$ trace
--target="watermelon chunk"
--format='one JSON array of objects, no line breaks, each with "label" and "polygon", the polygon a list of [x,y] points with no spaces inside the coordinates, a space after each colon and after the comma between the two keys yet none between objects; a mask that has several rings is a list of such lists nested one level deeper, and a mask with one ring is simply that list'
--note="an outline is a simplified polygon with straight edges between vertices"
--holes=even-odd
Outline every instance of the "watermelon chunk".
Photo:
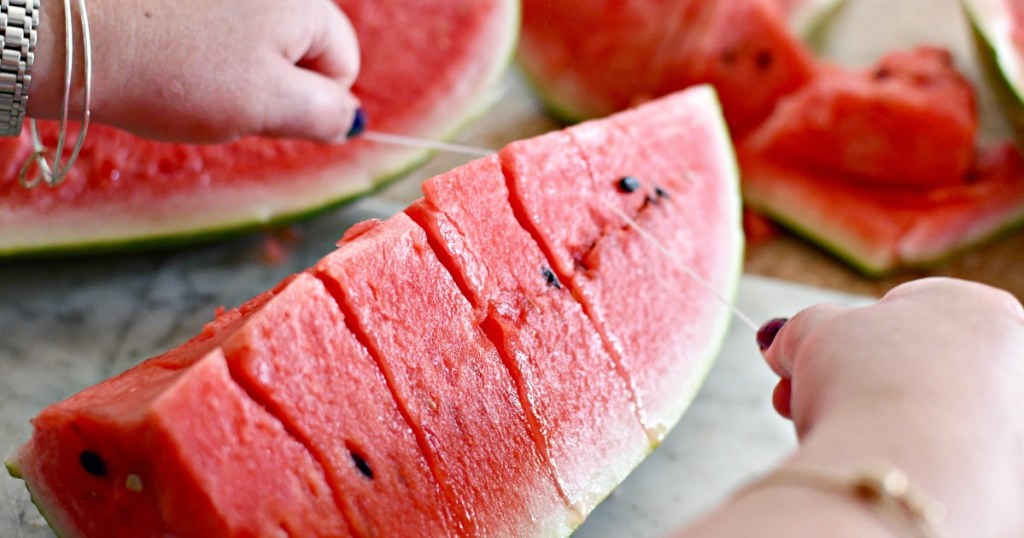
[{"label": "watermelon chunk", "polygon": [[[638,415],[637,403],[598,334],[566,286],[558,280],[538,246],[518,222],[508,202],[509,194],[498,157],[483,159],[427,181],[423,184],[424,198],[405,211],[425,229],[435,247],[474,307],[475,315],[500,352],[515,380],[534,435],[554,466],[560,487],[576,510],[585,516],[652,448]],[[594,467],[592,461],[605,461],[604,466]]]},{"label": "watermelon chunk", "polygon": [[[386,221],[364,223],[347,232],[336,252],[237,309],[223,312],[193,341],[46,409],[34,422],[34,434],[8,465],[22,476],[54,528],[68,536],[99,535],[292,536],[415,535],[563,536],[569,534],[591,504],[605,495],[649,446],[647,431],[659,438],[687,406],[720,345],[730,311],[715,295],[730,297],[738,281],[742,246],[736,173],[730,145],[711,89],[706,87],[650,103],[633,112],[521,143],[427,184],[426,200]],[[588,240],[580,265],[565,266],[566,254]],[[640,178],[633,193],[616,179],[627,170]],[[684,260],[714,293],[686,274],[676,261]],[[634,217],[639,229],[631,228],[618,212]]]},{"label": "watermelon chunk", "polygon": [[807,82],[814,72],[812,56],[789,31],[777,1],[763,0],[649,2],[645,0],[585,2],[526,0],[523,4],[523,31],[518,54],[520,62],[551,111],[570,122],[604,115],[700,83],[712,83],[719,92],[728,123],[735,132],[743,132],[757,124],[770,112],[778,98]]},{"label": "watermelon chunk", "polygon": [[783,98],[768,120],[754,131],[744,143],[750,150],[772,155],[776,158],[819,168],[824,172],[840,173],[852,179],[885,187],[923,188],[963,183],[974,160],[974,142],[978,129],[974,92],[969,82],[954,67],[951,55],[947,50],[934,47],[922,47],[911,51],[897,51],[886,55],[872,68],[852,70],[834,67],[825,70],[811,83]]},{"label": "watermelon chunk", "polygon": [[767,156],[740,151],[745,201],[754,209],[760,211],[817,243],[866,275],[881,275],[900,269],[938,265],[956,253],[987,240],[1024,222],[1024,160],[1011,145],[1002,145],[982,152],[966,183],[920,191],[877,189],[815,170],[785,165]]},{"label": "watermelon chunk", "polygon": [[[227,145],[203,146],[159,143],[140,139],[114,129],[97,126],[91,129],[80,157],[66,181],[57,188],[22,189],[17,173],[32,151],[28,137],[0,140],[0,255],[93,252],[130,246],[147,247],[208,239],[241,230],[299,218],[359,196],[402,174],[429,155],[423,151],[356,140],[334,146],[306,142],[249,138]],[[352,21],[361,43],[362,70],[353,90],[361,100],[373,129],[433,139],[448,137],[493,100],[492,85],[506,66],[517,37],[519,4],[511,0],[336,0]],[[57,137],[55,124],[41,125],[44,140],[53,148]]]},{"label": "watermelon chunk", "polygon": [[220,349],[214,349],[185,369],[171,369],[149,362],[44,410],[33,422],[37,434],[17,454],[17,465],[41,511],[58,533],[64,536],[149,536],[156,535],[217,536],[289,534],[300,536],[337,536],[349,533],[319,466],[276,420],[248,397],[232,380]]}]

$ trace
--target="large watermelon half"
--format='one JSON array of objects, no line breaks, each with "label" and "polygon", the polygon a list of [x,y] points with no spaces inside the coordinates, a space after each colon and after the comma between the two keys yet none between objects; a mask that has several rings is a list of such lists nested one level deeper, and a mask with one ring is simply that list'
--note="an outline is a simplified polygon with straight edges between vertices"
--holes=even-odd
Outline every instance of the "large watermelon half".
[{"label": "large watermelon half", "polygon": [[512,144],[495,154],[425,182],[425,197],[391,219],[360,224],[349,230],[334,253],[239,308],[221,313],[191,342],[47,408],[33,421],[34,435],[7,464],[12,473],[22,477],[51,525],[64,536],[552,536],[568,534],[679,419],[711,364],[730,318],[728,307],[687,273],[692,270],[716,293],[732,298],[741,268],[742,241],[737,173],[731,147],[712,89],[702,86],[599,121]]},{"label": "large watermelon half", "polygon": [[981,64],[1006,111],[1006,115],[1018,134],[1018,139],[1024,147],[1024,4],[1016,0],[962,0],[963,6],[972,26]]},{"label": "large watermelon half", "polygon": [[[100,250],[134,244],[189,241],[302,216],[363,194],[425,159],[425,152],[355,140],[340,146],[253,138],[221,146],[197,146],[148,142],[110,128],[91,128],[80,158],[65,183],[56,188],[23,189],[17,180],[20,167],[31,152],[28,138],[0,141],[0,255]],[[518,32],[518,2],[511,0],[337,0],[353,22],[361,44],[363,69],[353,91],[361,98],[373,129],[434,139],[446,138],[493,99],[490,89],[510,58]],[[43,137],[53,146],[56,130],[49,124]]]},{"label": "large watermelon half", "polygon": [[[719,92],[728,124],[734,132],[742,132],[757,124],[771,111],[777,99],[808,81],[815,70],[810,53],[788,28],[786,16],[810,20],[809,12],[823,13],[835,8],[837,2],[802,0],[600,0],[574,1],[524,0],[523,5],[523,31],[518,54],[520,64],[551,111],[568,122],[602,116],[643,101],[700,83],[712,83]],[[814,24],[801,22],[807,28]]]}]

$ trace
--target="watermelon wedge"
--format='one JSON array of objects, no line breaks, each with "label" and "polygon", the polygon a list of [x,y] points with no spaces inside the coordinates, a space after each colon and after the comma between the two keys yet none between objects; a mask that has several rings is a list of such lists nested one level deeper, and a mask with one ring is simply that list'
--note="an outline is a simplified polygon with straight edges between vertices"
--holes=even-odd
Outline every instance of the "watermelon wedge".
[{"label": "watermelon wedge", "polygon": [[958,185],[937,187],[926,191],[873,188],[837,175],[785,164],[764,155],[739,152],[743,175],[743,190],[746,203],[755,210],[761,212],[816,243],[866,275],[879,276],[903,269],[936,266],[957,254],[1024,223],[1024,160],[1012,145],[1003,145],[982,152],[969,175],[969,181]]},{"label": "watermelon wedge", "polygon": [[1006,112],[1006,116],[1016,131],[1020,144],[1024,147],[1024,5],[1014,0],[961,0],[964,10],[971,24],[981,65]]},{"label": "watermelon wedge", "polygon": [[948,50],[921,46],[913,51],[892,51],[869,69],[822,68],[814,81],[782,99],[768,120],[737,144],[743,175],[744,199],[750,209],[761,212],[838,256],[865,275],[878,276],[904,269],[924,268],[942,263],[957,254],[1024,222],[1024,161],[1010,143],[980,149],[975,146],[978,124],[973,88],[955,68]]},{"label": "watermelon wedge", "polygon": [[728,1],[684,0],[657,2],[642,0],[561,1],[527,0],[523,2],[523,30],[518,55],[519,63],[550,110],[561,119],[572,121],[601,116],[700,83],[711,83],[718,90],[729,126],[735,132],[743,132],[760,122],[772,109],[776,100],[809,80],[815,70],[810,53],[787,26],[786,14],[810,13],[801,9],[813,4],[762,0],[734,0]]},{"label": "watermelon wedge", "polygon": [[[74,171],[60,188],[24,190],[18,183],[18,170],[30,153],[28,137],[0,141],[4,167],[0,168],[0,255],[101,251],[128,246],[151,246],[207,239],[231,232],[298,218],[359,196],[402,174],[427,157],[426,152],[355,140],[340,146],[253,138],[218,146],[196,146],[150,142],[109,128],[98,127],[91,130]],[[446,138],[493,100],[492,84],[504,69],[513,50],[518,30],[518,3],[511,0],[337,0],[353,22],[361,44],[363,70],[353,90],[361,99],[373,129],[434,139]],[[51,124],[44,127],[43,139],[53,146],[57,129]]]},{"label": "watermelon wedge", "polygon": [[235,310],[223,311],[191,342],[46,409],[34,420],[34,435],[7,464],[12,473],[23,478],[45,517],[64,536],[265,536],[566,536],[684,412],[714,358],[731,315],[715,294],[732,298],[739,279],[742,247],[737,171],[713,90],[703,87],[663,98],[614,117],[510,145],[501,152],[426,182],[424,199],[389,220],[365,222],[348,230],[334,253]]}]

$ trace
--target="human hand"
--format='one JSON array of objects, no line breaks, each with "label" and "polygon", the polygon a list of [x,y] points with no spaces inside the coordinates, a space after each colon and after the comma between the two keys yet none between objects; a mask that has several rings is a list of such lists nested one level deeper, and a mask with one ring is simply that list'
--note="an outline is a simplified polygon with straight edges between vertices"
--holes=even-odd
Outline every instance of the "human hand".
[{"label": "human hand", "polygon": [[1024,309],[1012,295],[977,283],[946,279],[926,279],[899,286],[874,305],[861,308],[820,306],[805,310],[784,324],[764,354],[770,366],[781,378],[773,399],[777,411],[793,420],[803,446],[794,459],[805,465],[842,470],[873,460],[883,460],[903,469],[922,489],[948,507],[950,536],[1020,536],[1024,522],[1016,507],[1024,500],[1024,470],[1019,463],[1024,450]]},{"label": "human hand", "polygon": [[[359,71],[359,50],[355,34],[346,16],[329,0],[298,0],[287,2],[268,0],[175,0],[88,0],[93,46],[92,120],[165,141],[224,142],[248,135],[306,138],[323,141],[342,141],[352,125],[359,102],[349,91]],[[61,1],[43,1],[35,66],[29,101],[29,116],[56,119],[62,98],[64,63],[64,20]],[[70,102],[72,119],[80,117],[81,80]],[[82,66],[81,46],[76,42],[76,66]]]}]

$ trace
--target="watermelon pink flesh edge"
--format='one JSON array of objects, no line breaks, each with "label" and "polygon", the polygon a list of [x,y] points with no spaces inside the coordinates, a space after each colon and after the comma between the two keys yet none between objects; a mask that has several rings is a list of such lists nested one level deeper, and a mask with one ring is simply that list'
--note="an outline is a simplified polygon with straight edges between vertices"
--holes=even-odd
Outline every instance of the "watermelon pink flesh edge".
[{"label": "watermelon pink flesh edge", "polygon": [[1024,162],[1013,147],[1001,146],[982,152],[969,183],[936,188],[927,192],[875,189],[851,183],[835,176],[776,162],[770,158],[740,151],[745,202],[752,208],[768,215],[824,247],[867,275],[880,275],[904,268],[926,267],[943,261],[954,253],[982,242],[1024,221]]},{"label": "watermelon pink flesh edge", "polygon": [[[495,208],[470,217],[457,215],[480,191],[459,189],[460,172],[427,184],[431,200],[447,209],[437,228],[419,227],[403,213],[385,222],[359,225],[309,273],[293,276],[239,309],[223,313],[192,342],[47,409],[35,420],[35,434],[13,461],[49,519],[68,537],[98,529],[135,536],[182,531],[200,535],[271,534],[283,527],[300,536],[388,533],[395,514],[424,535],[566,535],[588,503],[608,492],[599,468],[621,470],[633,464],[647,442],[634,409],[641,409],[647,430],[660,436],[686,406],[712,360],[729,318],[728,309],[613,213],[606,203],[634,215],[640,226],[681,257],[722,295],[730,298],[738,278],[742,245],[735,168],[711,89],[704,88],[680,94],[610,120],[582,125],[565,137],[550,135],[509,147],[500,156],[504,180],[497,179],[495,158],[469,165],[484,177],[515,189],[478,202]],[[485,231],[461,230],[455,235],[441,233],[449,223],[483,227],[488,214],[494,218],[492,233],[507,232],[529,247],[519,226],[525,226],[568,293],[549,289],[546,274],[530,280],[527,266],[507,264],[508,254],[459,266],[456,245],[493,249]],[[596,400],[615,406],[607,414],[631,434],[609,438],[609,446],[587,448],[575,462],[559,446],[576,434],[600,444],[599,435],[565,428],[604,428],[592,408],[571,409],[572,394],[555,392],[556,381],[571,382],[571,372],[548,371],[572,363],[582,370],[610,362],[616,375],[586,374]],[[592,235],[593,249],[582,258],[587,270],[556,268],[568,242],[586,240],[580,233],[559,238],[561,226],[535,217],[548,211]],[[588,342],[588,352],[573,358],[516,357],[515,350],[558,348],[547,340],[560,329],[566,342]],[[572,154],[576,177],[556,177],[526,169],[529,157],[543,165]],[[623,195],[609,179],[627,168],[642,180],[642,191]],[[106,462],[103,476],[94,476],[81,461],[85,450]],[[573,472],[603,482],[605,491],[591,490],[565,467],[575,464]],[[590,147],[604,125],[617,148]],[[654,184],[662,184],[666,196],[643,202]],[[523,260],[542,261],[535,244],[524,251]],[[551,328],[553,315],[565,315],[570,322]],[[655,382],[647,370],[671,378],[671,383]],[[484,273],[479,290],[466,283]]]},{"label": "watermelon pink flesh edge", "polygon": [[[197,146],[144,141],[114,129],[98,126],[91,129],[81,156],[67,180],[58,188],[23,189],[16,180],[19,168],[31,151],[27,136],[0,142],[0,156],[6,165],[0,168],[0,255],[86,251],[201,239],[306,215],[363,194],[428,157],[424,151],[355,140],[343,145],[329,146],[303,142],[251,138],[220,146]],[[365,0],[337,0],[354,22],[362,46],[363,68],[355,87],[374,129],[433,139],[446,138],[492,101],[492,85],[503,70],[516,42],[519,4],[510,0],[445,0],[410,2],[380,2]],[[43,125],[44,141],[55,144],[56,126]]]},{"label": "watermelon pink flesh edge", "polygon": [[[427,181],[423,186],[425,198],[405,211],[426,230],[436,250],[474,307],[474,314],[503,357],[518,386],[533,436],[552,462],[560,487],[576,511],[585,516],[634,468],[651,447],[640,421],[635,399],[591,323],[569,291],[557,279],[536,243],[518,222],[509,204],[509,194],[497,156],[483,159]],[[593,466],[594,461],[607,462],[601,466]]]}]

